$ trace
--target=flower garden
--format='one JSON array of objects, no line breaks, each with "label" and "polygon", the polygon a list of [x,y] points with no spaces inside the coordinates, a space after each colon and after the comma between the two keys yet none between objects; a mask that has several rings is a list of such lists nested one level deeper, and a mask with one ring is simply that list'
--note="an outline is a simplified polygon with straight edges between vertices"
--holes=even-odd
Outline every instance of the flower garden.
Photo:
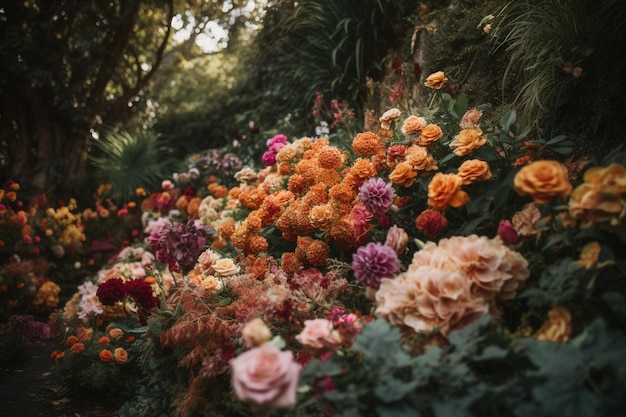
[{"label": "flower garden", "polygon": [[[74,201],[51,204],[43,196],[28,202],[19,199],[19,184],[9,182],[1,192],[0,312],[3,316],[3,343],[8,346],[9,335],[20,329],[31,338],[56,338],[59,348],[51,353],[50,367],[73,391],[122,396],[121,416],[482,416],[617,416],[626,407],[626,200],[626,152],[619,148],[604,156],[577,155],[566,137],[531,141],[512,110],[497,116],[487,105],[470,106],[465,95],[454,98],[440,90],[449,79],[438,71],[424,81],[433,93],[428,111],[408,113],[392,107],[374,119],[368,128],[350,136],[318,128],[315,135],[299,137],[272,135],[258,167],[246,166],[227,150],[212,150],[187,158],[188,170],[163,180],[162,189],[149,194],[138,189],[136,199],[120,207],[97,196],[94,207],[79,210]],[[79,285],[66,303],[59,303],[60,283],[71,278]],[[45,318],[46,323],[31,321],[22,312]]]}]

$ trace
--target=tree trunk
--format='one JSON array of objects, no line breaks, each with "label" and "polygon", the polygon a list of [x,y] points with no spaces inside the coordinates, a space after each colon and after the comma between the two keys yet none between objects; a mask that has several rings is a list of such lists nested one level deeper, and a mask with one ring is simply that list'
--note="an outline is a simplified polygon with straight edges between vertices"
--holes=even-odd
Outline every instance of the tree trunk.
[{"label": "tree trunk", "polygon": [[2,120],[2,130],[10,136],[6,138],[9,146],[10,179],[19,182],[21,189],[20,195],[27,199],[41,193],[52,195],[63,194],[67,190],[72,190],[80,178],[84,174],[89,133],[87,124],[83,122],[84,128],[76,128],[76,121],[72,123],[61,118],[48,97],[44,88],[35,86],[22,86],[22,88],[3,89],[2,114],[8,116]]}]

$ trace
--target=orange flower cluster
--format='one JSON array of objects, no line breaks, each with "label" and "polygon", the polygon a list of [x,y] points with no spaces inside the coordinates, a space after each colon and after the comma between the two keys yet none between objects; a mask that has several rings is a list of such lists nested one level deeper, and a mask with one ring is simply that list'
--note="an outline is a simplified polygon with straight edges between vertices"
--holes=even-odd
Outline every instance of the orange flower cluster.
[{"label": "orange flower cluster", "polygon": [[620,164],[614,163],[604,168],[596,167],[588,169],[583,176],[583,182],[571,194],[569,202],[569,215],[580,223],[581,227],[599,226],[606,228],[617,228],[624,225],[626,217],[626,202],[624,198],[626,191],[626,167]]}]

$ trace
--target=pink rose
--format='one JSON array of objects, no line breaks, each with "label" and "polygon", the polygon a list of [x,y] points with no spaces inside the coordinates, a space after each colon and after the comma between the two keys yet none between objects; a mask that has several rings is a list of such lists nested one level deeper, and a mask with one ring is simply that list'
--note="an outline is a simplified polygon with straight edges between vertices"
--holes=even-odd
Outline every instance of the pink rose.
[{"label": "pink rose", "polygon": [[326,319],[315,319],[313,320],[306,320],[304,323],[304,329],[295,337],[298,342],[303,345],[306,351],[314,356],[324,350],[340,342],[339,335],[333,331],[333,323]]},{"label": "pink rose", "polygon": [[243,353],[230,361],[232,375],[231,381],[235,394],[239,400],[250,405],[253,412],[258,412],[278,408],[289,408],[294,406],[296,401],[296,392],[301,366],[294,360],[292,351],[282,351],[268,342]]}]

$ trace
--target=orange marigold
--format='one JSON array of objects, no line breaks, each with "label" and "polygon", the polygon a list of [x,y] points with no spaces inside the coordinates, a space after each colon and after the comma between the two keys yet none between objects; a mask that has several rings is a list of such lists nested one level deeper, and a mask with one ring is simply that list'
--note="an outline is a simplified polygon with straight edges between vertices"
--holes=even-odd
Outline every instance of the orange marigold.
[{"label": "orange marigold", "polygon": [[68,336],[65,342],[66,347],[67,346],[71,346],[76,343],[80,341],[79,340],[76,336],[72,335],[70,336]]},{"label": "orange marigold", "polygon": [[344,162],[344,155],[339,149],[335,147],[328,146],[322,149],[321,149],[318,155],[318,163],[321,168],[328,169],[335,169],[340,167]]},{"label": "orange marigold", "polygon": [[235,220],[231,218],[229,218],[225,220],[219,225],[218,230],[219,235],[226,238],[230,238],[234,232],[235,230]]},{"label": "orange marigold", "polygon": [[368,131],[357,134],[352,143],[352,148],[357,155],[362,156],[371,156],[383,151],[386,147],[378,135],[372,132]]},{"label": "orange marigold", "polygon": [[211,192],[214,196],[218,198],[225,197],[227,196],[229,192],[227,187],[216,183],[212,183],[207,186],[209,192]]},{"label": "orange marigold", "polygon": [[331,187],[329,191],[329,195],[331,199],[343,202],[349,202],[353,201],[357,194],[355,189],[348,184],[342,182]]},{"label": "orange marigold", "polygon": [[250,252],[251,252],[255,254],[266,252],[268,248],[268,242],[266,238],[260,235],[258,235],[251,238],[248,243],[249,248]]},{"label": "orange marigold", "polygon": [[332,205],[328,204],[313,206],[309,212],[309,221],[311,225],[315,228],[325,231],[329,230],[332,225],[333,215]]},{"label": "orange marigold", "polygon": [[288,275],[292,275],[300,269],[301,264],[297,257],[295,253],[289,252],[284,252],[281,257],[281,266],[283,271]]},{"label": "orange marigold", "polygon": [[366,180],[372,178],[377,175],[377,170],[375,166],[369,159],[359,158],[354,163],[345,179],[346,182],[350,185],[357,188],[361,186]]},{"label": "orange marigold", "polygon": [[317,175],[319,168],[317,161],[312,159],[303,159],[296,164],[295,168],[295,172],[301,175],[308,181],[311,183],[316,181]]},{"label": "orange marigold", "polygon": [[461,207],[467,203],[469,199],[469,197],[467,193],[461,190],[462,178],[455,174],[449,174],[437,173],[432,179],[428,187],[428,205],[433,208],[440,210],[445,210],[448,205],[455,208]]},{"label": "orange marigold", "polygon": [[111,343],[111,342],[110,338],[106,336],[102,336],[98,341],[99,344],[103,345],[107,345]]},{"label": "orange marigold", "polygon": [[314,240],[311,236],[299,236],[297,239],[297,245],[295,251],[296,256],[301,263],[306,262],[307,256],[307,252],[309,247]]},{"label": "orange marigold", "polygon": [[175,204],[176,208],[184,212],[186,211],[188,204],[188,200],[187,196],[182,195],[184,196],[179,197],[176,202]]},{"label": "orange marigold", "polygon": [[336,184],[341,180],[341,175],[334,169],[330,169],[320,168],[319,172],[318,181],[326,185],[327,187],[331,187]]},{"label": "orange marigold", "polygon": [[113,359],[113,355],[111,351],[107,349],[104,349],[99,353],[99,357],[102,362],[109,362]]},{"label": "orange marigold", "polygon": [[327,259],[328,259],[330,251],[328,244],[323,241],[319,240],[314,240],[308,247],[306,254],[306,259],[310,265],[318,267],[325,265]]},{"label": "orange marigold", "polygon": [[311,183],[300,174],[294,174],[289,178],[288,182],[287,187],[289,191],[296,195],[301,195],[309,189]]},{"label": "orange marigold", "polygon": [[413,169],[412,165],[405,161],[398,163],[391,173],[389,175],[389,180],[394,184],[406,187],[410,187],[414,182],[417,175],[417,170]]},{"label": "orange marigold", "polygon": [[251,271],[253,275],[254,275],[256,279],[262,279],[266,276],[268,269],[267,262],[266,258],[262,257],[257,257],[259,258],[255,258],[253,262],[250,263],[252,264]]},{"label": "orange marigold", "polygon": [[202,200],[198,197],[193,197],[189,202],[187,208],[187,212],[190,217],[195,218],[198,216],[198,211]]}]

